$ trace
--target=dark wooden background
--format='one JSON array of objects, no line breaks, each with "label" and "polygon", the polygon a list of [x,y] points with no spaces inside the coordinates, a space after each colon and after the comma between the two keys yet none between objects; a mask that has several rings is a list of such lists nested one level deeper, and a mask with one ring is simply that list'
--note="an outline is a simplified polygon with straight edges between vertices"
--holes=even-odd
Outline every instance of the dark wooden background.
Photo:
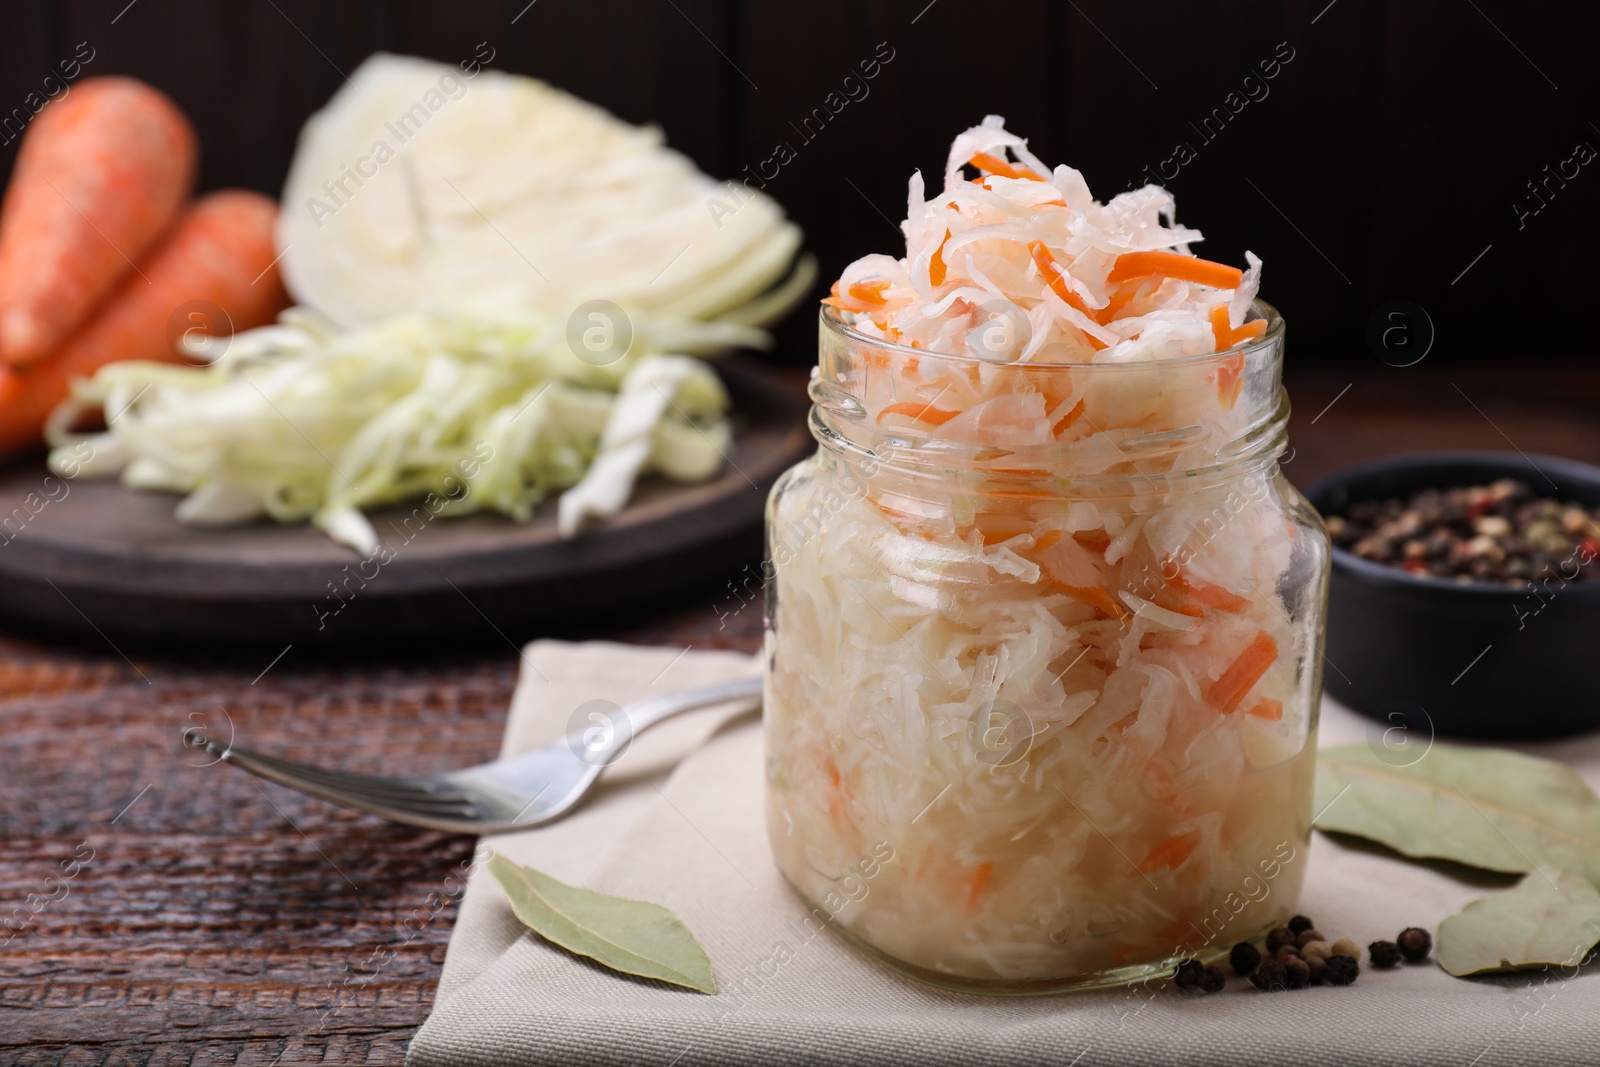
[{"label": "dark wooden background", "polygon": [[[1541,211],[1526,187],[1561,165],[1581,140],[1600,150],[1595,4],[1488,0],[1275,0],[1139,4],[1105,0],[923,0],[760,3],[743,0],[227,0],[7,0],[0,8],[0,115],[19,105],[81,41],[95,50],[83,74],[132,73],[170,92],[202,131],[203,183],[279,191],[299,126],[367,55],[382,48],[460,62],[486,42],[496,67],[541,77],[638,123],[659,122],[673,144],[718,178],[759,166],[784,141],[797,153],[769,187],[804,227],[828,274],[862,253],[894,248],[910,169],[938,175],[950,137],[991,111],[1005,115],[1047,161],[1078,165],[1102,199],[1131,185],[1186,141],[1197,154],[1170,182],[1186,220],[1210,235],[1202,253],[1237,263],[1247,247],[1267,260],[1265,294],[1290,318],[1293,360],[1371,361],[1364,330],[1376,307],[1401,298],[1426,308],[1438,332],[1437,360],[1518,351],[1577,357],[1593,349],[1584,296],[1598,279],[1590,249],[1600,193],[1600,167],[1584,167],[1564,187],[1552,180]],[[894,53],[861,100],[848,105],[809,141],[795,130],[883,41]],[[1208,143],[1195,128],[1233,93],[1256,95]],[[1283,43],[1294,56],[1270,82],[1244,84]],[[808,316],[796,316],[786,350],[803,360],[811,347]],[[0,147],[0,166],[8,169],[15,143]]]}]

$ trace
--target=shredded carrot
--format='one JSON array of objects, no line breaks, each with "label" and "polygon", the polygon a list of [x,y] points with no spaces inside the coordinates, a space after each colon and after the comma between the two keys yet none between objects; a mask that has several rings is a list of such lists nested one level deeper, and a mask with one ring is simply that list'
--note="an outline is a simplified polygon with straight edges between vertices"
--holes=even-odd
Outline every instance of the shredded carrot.
[{"label": "shredded carrot", "polygon": [[994,866],[992,862],[984,862],[977,867],[968,880],[968,893],[967,910],[969,914],[976,912],[979,901],[991,880]]},{"label": "shredded carrot", "polygon": [[1033,260],[1050,289],[1064,301],[1077,310],[1092,317],[1092,313],[1077,294],[1066,285],[1062,269],[1048,250],[1043,241],[1036,240],[1029,243],[1029,250]]},{"label": "shredded carrot", "polygon": [[1110,297],[1106,306],[1096,313],[1096,320],[1103,325],[1115,320],[1122,310],[1139,294],[1141,287],[1137,285],[1121,286],[1117,292]]},{"label": "shredded carrot", "polygon": [[1000,176],[1015,179],[1025,179],[1042,182],[1048,179],[1028,168],[1013,164],[988,153],[979,152],[973,155],[969,161],[969,165],[986,172]]},{"label": "shredded carrot", "polygon": [[1281,702],[1272,698],[1263,698],[1254,705],[1247,709],[1246,713],[1269,721],[1281,721],[1283,714],[1283,707]]},{"label": "shredded carrot", "polygon": [[1275,640],[1264,632],[1259,632],[1209,688],[1206,698],[1224,714],[1233,711],[1254,687],[1277,658],[1278,652]]},{"label": "shredded carrot", "polygon": [[1071,381],[1056,370],[1040,375],[1029,376],[1026,380],[1041,394],[1047,411],[1055,409],[1072,394]]},{"label": "shredded carrot", "polygon": [[1233,593],[1219,586],[1195,579],[1180,571],[1172,581],[1196,601],[1205,606],[1232,613],[1236,613],[1245,609],[1249,603],[1248,599]]},{"label": "shredded carrot", "polygon": [[1102,587],[1094,586],[1070,586],[1063,583],[1053,581],[1048,583],[1055,589],[1073,598],[1089,604],[1105,615],[1118,619],[1126,618],[1130,613],[1129,609],[1119,600],[1113,597],[1109,591]]},{"label": "shredded carrot", "polygon": [[1229,318],[1228,305],[1220,303],[1213,306],[1209,314],[1209,320],[1213,333],[1216,347],[1216,351],[1220,352],[1232,347],[1231,337],[1232,333]]},{"label": "shredded carrot", "polygon": [[1230,346],[1236,346],[1248,340],[1253,340],[1266,332],[1267,324],[1265,319],[1257,319],[1246,323],[1232,331],[1230,337]]},{"label": "shredded carrot", "polygon": [[1231,328],[1227,304],[1218,304],[1212,308],[1209,316],[1218,352],[1224,351],[1261,336],[1266,330],[1266,321],[1260,318],[1246,323],[1236,329]]},{"label": "shredded carrot", "polygon": [[[1263,334],[1266,328],[1266,320],[1258,319],[1247,323],[1236,329],[1230,327],[1227,305],[1219,304],[1212,308],[1209,316],[1218,352],[1226,351]],[[1242,391],[1243,353],[1228,356],[1219,367],[1216,376],[1219,400],[1225,408],[1231,410]]]},{"label": "shredded carrot", "polygon": [[945,236],[932,255],[929,268],[929,277],[931,285],[936,288],[944,283],[947,275],[947,266],[942,255],[943,249],[951,234],[947,228]]},{"label": "shredded carrot", "polygon": [[1051,529],[1038,536],[1035,541],[1034,550],[1042,550],[1050,547],[1059,541],[1062,534],[1061,529]]},{"label": "shredded carrot", "polygon": [[1103,554],[1109,547],[1111,538],[1103,529],[1074,532],[1073,537],[1080,545],[1093,551]]},{"label": "shredded carrot", "polygon": [[844,781],[837,767],[830,758],[827,767],[831,787],[828,791],[826,809],[834,825],[841,834],[852,835],[857,832],[851,808],[854,797],[849,784]]},{"label": "shredded carrot", "polygon": [[880,305],[885,303],[884,291],[890,287],[890,281],[872,281],[856,283],[849,286],[846,291],[847,296],[865,304]]},{"label": "shredded carrot", "polygon": [[991,499],[1015,500],[1041,502],[1060,501],[1060,492],[1053,489],[1021,490],[991,489],[985,490],[984,495]]},{"label": "shredded carrot", "polygon": [[1242,374],[1244,367],[1244,358],[1242,353],[1235,353],[1222,361],[1218,368],[1216,376],[1219,399],[1226,409],[1231,410],[1242,390]]},{"label": "shredded carrot", "polygon": [[1201,837],[1195,833],[1189,833],[1168,838],[1153,848],[1139,866],[1140,871],[1146,875],[1165,869],[1175,869],[1188,860],[1198,846]]},{"label": "shredded carrot", "polygon": [[1085,409],[1087,397],[1080,397],[1076,404],[1059,419],[1051,428],[1052,435],[1057,438],[1080,417]]},{"label": "shredded carrot", "polygon": [[885,406],[879,413],[877,421],[880,425],[886,416],[893,414],[905,415],[915,420],[938,426],[956,417],[961,412],[932,407],[931,405],[913,401],[895,403]]},{"label": "shredded carrot", "polygon": [[[1061,268],[1050,253],[1044,243],[1038,240],[1031,242],[1028,246],[1033,259],[1048,287],[1066,303],[1089,318],[1094,319],[1094,314],[1072,290],[1066,285]],[[1085,338],[1093,349],[1102,350],[1108,346],[1085,332]]]},{"label": "shredded carrot", "polygon": [[1220,289],[1235,289],[1243,281],[1243,272],[1237,268],[1173,251],[1130,251],[1118,257],[1108,277],[1110,282],[1119,282],[1146,275],[1156,274]]}]

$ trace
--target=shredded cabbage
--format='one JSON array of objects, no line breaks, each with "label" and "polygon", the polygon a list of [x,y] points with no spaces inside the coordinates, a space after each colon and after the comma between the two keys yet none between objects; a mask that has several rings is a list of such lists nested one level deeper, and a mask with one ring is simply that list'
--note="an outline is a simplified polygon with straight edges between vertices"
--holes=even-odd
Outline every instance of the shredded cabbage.
[{"label": "shredded cabbage", "polygon": [[[1173,249],[1188,257],[1188,245],[1203,240],[1201,232],[1177,225],[1175,197],[1156,185],[1128,191],[1103,204],[1094,200],[1081,173],[1064,165],[1050,171],[993,115],[954,140],[948,159],[943,192],[926,199],[920,171],[910,181],[905,256],[868,255],[845,268],[829,302],[858,316],[857,327],[869,335],[938,352],[970,355],[1007,362],[1125,362],[1197,355],[1231,347],[1219,341],[1209,313],[1220,304],[1226,309],[1231,329],[1242,328],[1259,286],[1261,261],[1246,251],[1248,267],[1227,290],[1152,273],[1123,283],[1111,276],[1119,255]],[[993,173],[973,182],[963,178],[962,167],[980,153],[1002,158],[1009,148],[1033,176],[1027,178]],[[1043,267],[1033,246],[1045,248],[1054,267]],[[994,324],[1010,322],[1015,326],[1008,338]],[[1060,276],[1052,286],[1044,270]]]},{"label": "shredded cabbage", "polygon": [[[830,301],[859,335],[893,344],[826,336],[814,393],[824,449],[788,474],[774,492],[769,527],[774,579],[767,702],[770,838],[785,876],[859,938],[926,974],[985,980],[1060,980],[1220,949],[1288,915],[1303,874],[1312,776],[1325,544],[1265,452],[1243,470],[1192,477],[1227,461],[1221,450],[1280,417],[1273,352],[1201,359],[1267,327],[1247,322],[1261,269],[1161,260],[1177,273],[1238,280],[1231,289],[1168,277],[1117,274],[1119,256],[1150,251],[1185,256],[1200,233],[1174,225],[1171,195],[1149,187],[1097,204],[1076,170],[1046,167],[993,117],[955,139],[943,192],[925,199],[920,176],[912,177],[904,258],[870,255],[845,268]],[[987,178],[968,180],[961,167],[978,152],[990,155]]]},{"label": "shredded cabbage", "polygon": [[[730,440],[725,389],[707,364],[677,353],[766,344],[765,332],[750,326],[631,317],[635,340],[625,356],[600,366],[573,354],[563,322],[490,304],[445,314],[411,313],[345,332],[306,311],[290,310],[278,325],[238,334],[216,362],[198,367],[139,362],[114,363],[82,382],[50,419],[51,469],[120,476],[131,487],[188,494],[176,507],[179,521],[204,525],[234,524],[265,516],[283,523],[309,519],[335,540],[370,555],[378,538],[363,510],[436,493],[442,514],[493,510],[524,521],[549,494],[567,489],[574,503],[560,507],[560,532],[570,537],[584,520],[607,517],[623,507],[637,477],[651,470],[681,481],[705,480],[719,469]],[[86,464],[70,450],[84,438],[68,430],[86,410],[107,412],[108,429],[88,437],[92,457]]]}]

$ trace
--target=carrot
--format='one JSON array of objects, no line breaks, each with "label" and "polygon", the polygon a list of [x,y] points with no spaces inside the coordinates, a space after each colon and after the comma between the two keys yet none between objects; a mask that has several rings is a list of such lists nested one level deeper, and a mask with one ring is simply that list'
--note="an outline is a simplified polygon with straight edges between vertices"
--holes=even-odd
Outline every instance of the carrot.
[{"label": "carrot", "polygon": [[1058,371],[1050,370],[1038,375],[1028,377],[1024,379],[1039,392],[1044,402],[1047,411],[1054,410],[1072,394],[1072,382]]},{"label": "carrot", "polygon": [[164,94],[131,78],[109,77],[89,79],[43,110],[25,134],[0,213],[0,355],[14,366],[34,362],[59,347],[173,223],[193,187],[197,162],[196,136],[187,119]]},{"label": "carrot", "polygon": [[1210,310],[1209,317],[1218,353],[1237,346],[1246,341],[1255,339],[1265,333],[1267,323],[1263,318],[1245,323],[1236,329],[1231,328],[1227,305],[1218,303]]},{"label": "carrot", "polygon": [[1172,581],[1193,599],[1203,605],[1230,613],[1238,613],[1249,605],[1248,599],[1233,593],[1222,587],[1186,575],[1181,569]]},{"label": "carrot", "polygon": [[1272,637],[1264,632],[1259,632],[1209,688],[1206,698],[1224,714],[1233,711],[1261,678],[1279,655],[1276,643]]},{"label": "carrot", "polygon": [[1088,530],[1075,532],[1072,537],[1083,547],[1091,551],[1102,555],[1109,549],[1111,538],[1104,530]]},{"label": "carrot", "polygon": [[1266,319],[1257,319],[1243,324],[1242,326],[1232,331],[1230,338],[1230,346],[1236,346],[1248,340],[1252,340],[1264,334],[1267,326]]},{"label": "carrot", "polygon": [[1119,282],[1146,275],[1155,274],[1221,289],[1235,289],[1241,284],[1244,273],[1237,268],[1207,260],[1170,251],[1137,251],[1124,254],[1118,257],[1108,277],[1110,282]]},{"label": "carrot", "polygon": [[1258,717],[1270,721],[1281,721],[1283,714],[1283,707],[1280,701],[1270,698],[1264,698],[1246,710],[1246,714]]},{"label": "carrot", "polygon": [[994,866],[992,862],[985,862],[980,864],[967,879],[968,894],[967,905],[967,914],[972,914],[977,911],[979,902],[991,880]]},{"label": "carrot", "polygon": [[891,403],[880,410],[876,421],[880,425],[886,416],[893,414],[905,415],[915,420],[938,426],[958,416],[961,412],[932,407],[931,405],[913,401]]},{"label": "carrot", "polygon": [[[1094,314],[1072,290],[1067,286],[1063,277],[1063,272],[1043,242],[1035,240],[1028,245],[1033,260],[1049,288],[1067,304],[1093,320]],[[1086,339],[1093,349],[1102,350],[1107,347],[1104,343],[1085,333]]]},{"label": "carrot", "polygon": [[881,305],[885,303],[884,291],[888,289],[891,284],[887,281],[873,281],[853,284],[846,289],[847,296],[863,303],[874,305]]},{"label": "carrot", "polygon": [[969,161],[969,165],[991,174],[1014,179],[1025,179],[1043,182],[1048,179],[1029,168],[1019,166],[988,153],[979,152],[973,155]]},{"label": "carrot", "polygon": [[1140,294],[1142,288],[1137,285],[1130,286],[1124,285],[1119,288],[1118,292],[1111,296],[1106,306],[1098,310],[1095,316],[1096,320],[1102,325],[1115,320],[1122,310]]},{"label": "carrot", "polygon": [[1220,352],[1232,347],[1231,337],[1232,333],[1227,304],[1220,303],[1213,306],[1209,314],[1209,321],[1213,332],[1216,351]]},{"label": "carrot", "polygon": [[1054,589],[1067,595],[1073,599],[1089,604],[1103,615],[1120,620],[1131,614],[1129,609],[1102,586],[1070,586],[1060,582],[1049,582]]},{"label": "carrot", "polygon": [[947,229],[945,236],[931,257],[929,269],[930,284],[936,288],[944,283],[947,275],[947,266],[942,256],[944,246],[951,236],[951,232]]},{"label": "carrot", "polygon": [[1059,438],[1085,411],[1087,396],[1082,397],[1059,419],[1051,427],[1052,437]]},{"label": "carrot", "polygon": [[1138,865],[1142,873],[1149,874],[1166,869],[1175,869],[1188,860],[1198,846],[1200,839],[1199,835],[1191,833],[1168,838],[1153,848],[1142,863]]},{"label": "carrot", "polygon": [[[222,308],[236,331],[269,323],[288,302],[274,262],[275,201],[254,192],[225,190],[203,196],[182,215],[170,233],[140,265],[141,274],[130,274],[90,320],[46,361],[26,368],[0,368],[0,453],[38,444],[47,415],[69,392],[70,382],[115,361],[135,359],[182,362],[169,339],[169,324],[175,311],[192,301],[206,301]],[[210,332],[222,334],[227,327],[197,321]]]}]

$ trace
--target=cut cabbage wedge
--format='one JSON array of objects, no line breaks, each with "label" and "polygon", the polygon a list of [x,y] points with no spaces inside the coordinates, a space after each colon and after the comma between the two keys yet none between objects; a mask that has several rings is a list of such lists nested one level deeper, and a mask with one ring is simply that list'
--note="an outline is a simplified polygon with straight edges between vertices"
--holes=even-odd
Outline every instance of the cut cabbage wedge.
[{"label": "cut cabbage wedge", "polygon": [[489,294],[528,309],[561,316],[588,299],[606,299],[628,308],[685,318],[711,318],[749,302],[785,276],[800,244],[800,233],[771,198],[740,186],[735,195],[664,144],[660,129],[625,124],[602,109],[531,78],[484,69],[470,78],[457,66],[380,53],[368,59],[303,129],[284,191],[279,233],[284,278],[295,299],[346,327]]}]

